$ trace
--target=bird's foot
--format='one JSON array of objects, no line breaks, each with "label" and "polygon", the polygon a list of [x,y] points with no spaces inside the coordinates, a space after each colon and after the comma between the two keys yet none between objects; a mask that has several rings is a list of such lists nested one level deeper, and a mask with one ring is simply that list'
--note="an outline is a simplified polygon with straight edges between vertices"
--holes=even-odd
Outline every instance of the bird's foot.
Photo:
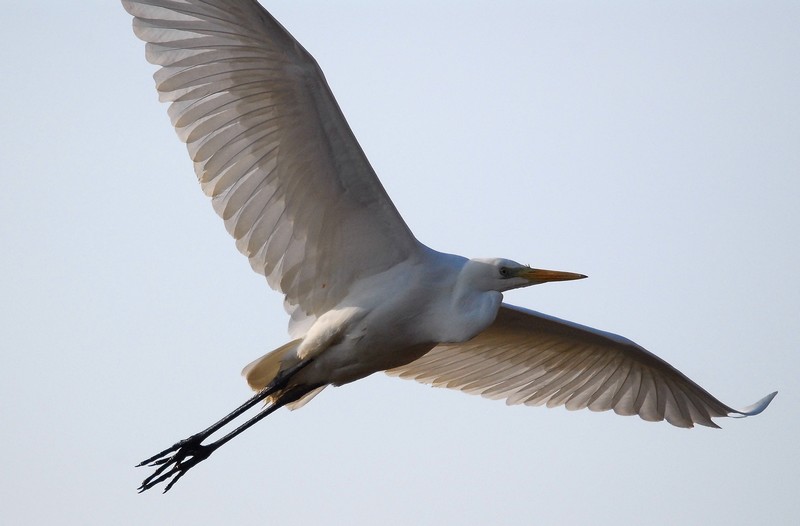
[{"label": "bird's foot", "polygon": [[207,458],[218,446],[214,444],[202,445],[201,441],[206,437],[198,434],[178,442],[169,448],[139,463],[137,467],[147,466],[158,468],[151,475],[144,480],[138,489],[139,493],[143,492],[163,482],[169,480],[163,492],[165,493],[190,469]]}]

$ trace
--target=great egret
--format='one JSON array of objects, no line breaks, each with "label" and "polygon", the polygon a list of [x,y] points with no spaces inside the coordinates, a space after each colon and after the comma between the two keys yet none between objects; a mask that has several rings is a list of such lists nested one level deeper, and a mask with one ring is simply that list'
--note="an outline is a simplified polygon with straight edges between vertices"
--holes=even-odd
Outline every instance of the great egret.
[{"label": "great egret", "polygon": [[[191,468],[229,440],[280,407],[298,408],[328,385],[342,385],[379,372],[504,400],[508,403],[608,410],[683,427],[698,424],[715,427],[714,417],[755,415],[766,409],[776,392],[740,412],[727,406],[664,361],[626,338],[502,303],[502,292],[541,283],[585,278],[580,274],[536,269],[505,259],[469,259],[432,250],[416,240],[388,197],[347,124],[314,58],[255,0],[121,0],[132,16],[135,34],[147,43],[147,60],[162,67],[154,74],[161,101],[170,101],[169,114],[180,138],[187,144],[200,184],[253,269],[265,276],[271,287],[284,293],[293,340],[246,366],[243,373],[256,395],[219,422],[140,463],[158,467],[140,486],[141,492],[169,479],[165,492]],[[201,444],[206,438],[264,399],[268,403],[261,412],[214,443]]]}]

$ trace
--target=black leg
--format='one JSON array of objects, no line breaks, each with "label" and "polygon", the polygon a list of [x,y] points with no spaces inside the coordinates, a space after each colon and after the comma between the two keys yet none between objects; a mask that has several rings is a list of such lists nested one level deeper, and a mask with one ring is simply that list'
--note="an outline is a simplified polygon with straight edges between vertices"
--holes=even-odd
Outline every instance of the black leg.
[{"label": "black leg", "polygon": [[164,494],[191,468],[207,458],[219,447],[284,405],[298,399],[318,386],[310,387],[295,387],[281,394],[280,398],[245,423],[211,444],[203,445],[202,442],[211,435],[269,396],[284,389],[290,378],[310,362],[305,361],[287,370],[266,387],[236,409],[208,428],[179,442],[155,455],[139,463],[136,467],[147,466],[158,468],[146,479],[138,489],[140,493],[174,476],[164,489]]},{"label": "black leg", "polygon": [[141,493],[173,477],[164,488],[164,494],[190,469],[210,456],[216,449],[290,401],[292,400],[281,400],[280,402],[270,405],[255,416],[217,441],[205,445],[201,444],[201,433],[179,442],[166,452],[176,451],[173,455],[155,460],[148,465],[152,467],[158,466],[154,473],[144,480],[138,490]]}]

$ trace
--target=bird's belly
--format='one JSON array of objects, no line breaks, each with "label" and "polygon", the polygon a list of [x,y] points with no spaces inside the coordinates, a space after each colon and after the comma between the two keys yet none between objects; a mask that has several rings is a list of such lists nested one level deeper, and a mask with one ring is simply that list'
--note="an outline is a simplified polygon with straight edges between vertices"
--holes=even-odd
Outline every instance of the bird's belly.
[{"label": "bird's belly", "polygon": [[329,347],[315,355],[311,363],[300,372],[303,381],[315,385],[329,384],[340,385],[354,381],[377,372],[407,364],[422,356],[434,347],[436,343],[419,331],[415,320],[378,316],[374,312],[361,319],[356,318]]},{"label": "bird's belly", "polygon": [[435,343],[419,343],[405,346],[372,344],[366,345],[349,345],[346,341],[331,347],[313,359],[311,363],[300,372],[300,380],[310,385],[321,385],[326,384],[341,385],[355,381],[377,372],[401,366],[411,362],[422,356],[434,347]]},{"label": "bird's belly", "polygon": [[433,348],[434,344],[417,344],[402,349],[372,348],[355,353],[336,348],[333,348],[319,356],[313,363],[308,366],[308,381],[312,384],[324,384],[341,385],[355,381],[377,372],[397,367],[411,362],[422,356]]}]

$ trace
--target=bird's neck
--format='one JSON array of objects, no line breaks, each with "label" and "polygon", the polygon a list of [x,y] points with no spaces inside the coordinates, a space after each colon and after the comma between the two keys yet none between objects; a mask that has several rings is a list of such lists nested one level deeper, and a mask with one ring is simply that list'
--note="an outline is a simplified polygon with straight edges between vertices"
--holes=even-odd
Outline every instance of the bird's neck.
[{"label": "bird's neck", "polygon": [[447,339],[442,341],[453,343],[466,341],[472,338],[484,330],[494,321],[503,298],[502,293],[495,291],[460,290],[457,288],[452,298],[449,306],[450,312],[448,318],[449,323],[446,332]]}]

